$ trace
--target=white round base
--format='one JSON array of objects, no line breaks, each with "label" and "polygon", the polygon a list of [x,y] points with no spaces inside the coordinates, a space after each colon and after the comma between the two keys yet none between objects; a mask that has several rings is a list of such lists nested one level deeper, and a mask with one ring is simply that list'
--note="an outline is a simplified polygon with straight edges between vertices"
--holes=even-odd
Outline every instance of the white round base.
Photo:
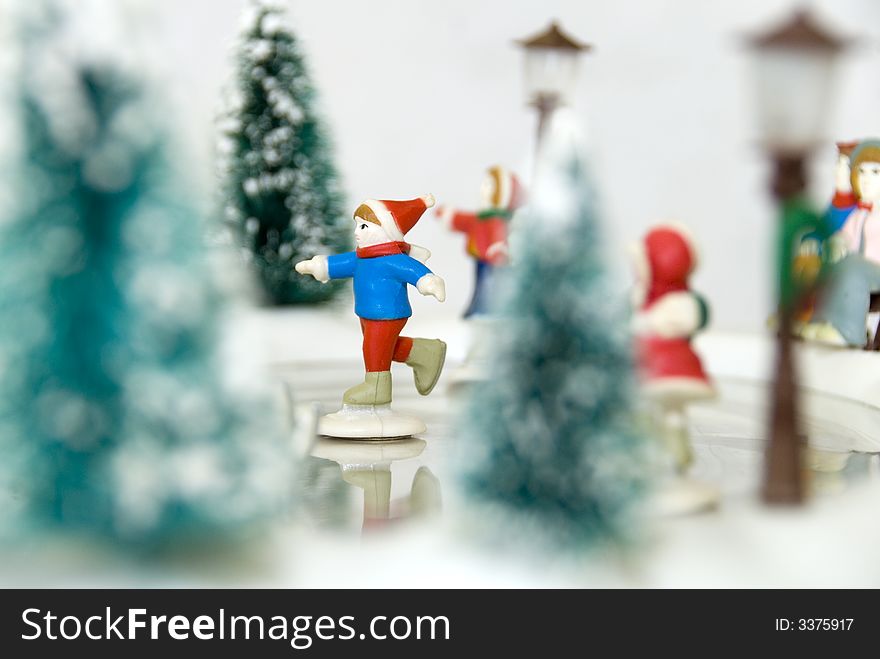
[{"label": "white round base", "polygon": [[343,466],[389,464],[396,461],[409,459],[416,457],[422,453],[427,444],[422,438],[409,438],[368,442],[325,437],[318,440],[311,453],[312,456],[334,461]]},{"label": "white round base", "polygon": [[344,405],[340,411],[322,416],[318,423],[318,434],[324,436],[349,439],[380,440],[406,437],[426,432],[426,426],[423,421],[413,416],[395,413],[389,405]]},{"label": "white round base", "polygon": [[716,508],[720,501],[720,492],[714,485],[685,477],[679,477],[660,484],[650,500],[650,508],[657,515],[667,517],[691,514],[707,511]]}]

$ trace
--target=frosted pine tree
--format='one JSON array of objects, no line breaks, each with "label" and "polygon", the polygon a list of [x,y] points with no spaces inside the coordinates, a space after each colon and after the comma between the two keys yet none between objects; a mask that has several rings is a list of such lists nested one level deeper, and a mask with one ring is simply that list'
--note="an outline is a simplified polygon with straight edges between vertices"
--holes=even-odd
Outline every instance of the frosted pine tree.
[{"label": "frosted pine tree", "polygon": [[225,181],[225,218],[241,241],[247,257],[259,279],[268,301],[275,305],[323,302],[339,291],[339,282],[327,284],[297,274],[292,265],[315,254],[328,254],[350,250],[350,221],[346,214],[328,139],[315,108],[315,91],[309,79],[299,42],[284,24],[283,9],[268,0],[251,0],[245,18],[245,27],[238,50],[237,87],[231,112],[224,118],[221,148]]},{"label": "frosted pine tree", "polygon": [[490,380],[474,385],[464,409],[461,441],[474,450],[466,461],[464,487],[472,499],[497,510],[500,525],[559,546],[577,547],[625,539],[631,529],[631,513],[642,492],[642,443],[631,422],[631,363],[625,306],[606,276],[592,193],[570,132],[557,125],[541,161],[531,204],[514,219],[514,254],[498,315]]},{"label": "frosted pine tree", "polygon": [[191,190],[182,184],[187,161],[174,157],[162,118],[169,115],[156,105],[149,85],[115,65],[112,53],[94,52],[84,2],[55,3],[38,36],[29,31],[19,82],[20,147],[12,184],[16,194],[0,214],[0,435],[3,481],[20,507],[19,528],[81,532],[147,548],[186,538],[205,540],[238,531],[287,505],[291,460],[271,409],[254,406],[225,382],[215,353],[221,304],[202,241],[203,226],[191,203]]}]

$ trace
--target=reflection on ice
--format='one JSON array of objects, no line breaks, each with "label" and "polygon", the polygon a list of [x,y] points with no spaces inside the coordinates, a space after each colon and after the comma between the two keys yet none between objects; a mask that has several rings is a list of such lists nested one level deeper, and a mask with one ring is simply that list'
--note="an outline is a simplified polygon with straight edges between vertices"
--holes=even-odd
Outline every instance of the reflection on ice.
[{"label": "reflection on ice", "polygon": [[408,490],[401,496],[393,499],[392,476],[392,463],[418,458],[425,449],[426,441],[417,438],[368,442],[319,438],[312,449],[306,469],[305,493],[306,507],[312,519],[321,526],[336,528],[345,527],[349,521],[351,491],[345,484],[363,492],[363,515],[362,528],[364,532],[380,529],[409,518],[426,518],[440,511],[441,505],[441,493],[439,481],[428,467],[420,466],[413,477]]},{"label": "reflection on ice", "polygon": [[[691,421],[696,457],[695,473],[705,480],[717,483],[725,496],[751,496],[758,490],[766,441],[766,384],[731,378],[719,378],[718,383],[721,394],[716,402],[696,405],[692,408]],[[810,471],[809,484],[815,495],[840,491],[876,471],[880,444],[870,432],[880,426],[880,408],[807,388],[802,391],[802,424],[809,443],[805,468]]]}]

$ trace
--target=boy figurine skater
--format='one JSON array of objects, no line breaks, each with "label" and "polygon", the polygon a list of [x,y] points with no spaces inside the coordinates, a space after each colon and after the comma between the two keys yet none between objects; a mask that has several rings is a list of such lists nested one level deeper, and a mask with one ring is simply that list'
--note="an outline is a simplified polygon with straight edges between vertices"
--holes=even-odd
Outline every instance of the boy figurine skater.
[{"label": "boy figurine skater", "polygon": [[433,295],[440,302],[445,301],[445,282],[422,263],[430,256],[429,250],[406,243],[404,236],[434,203],[434,196],[430,195],[403,201],[367,200],[354,211],[356,251],[330,256],[319,255],[296,264],[297,273],[311,275],[321,282],[342,278],[353,277],[355,312],[360,319],[363,336],[363,354],[366,373],[364,382],[347,389],[343,397],[343,410],[322,418],[318,431],[329,436],[379,439],[411,435],[425,430],[424,423],[417,419],[391,413],[390,406],[392,398],[391,362],[404,362],[413,369],[416,388],[421,395],[428,395],[437,383],[445,361],[446,343],[436,339],[411,338],[399,335],[412,314],[406,284],[414,286],[423,295]]}]

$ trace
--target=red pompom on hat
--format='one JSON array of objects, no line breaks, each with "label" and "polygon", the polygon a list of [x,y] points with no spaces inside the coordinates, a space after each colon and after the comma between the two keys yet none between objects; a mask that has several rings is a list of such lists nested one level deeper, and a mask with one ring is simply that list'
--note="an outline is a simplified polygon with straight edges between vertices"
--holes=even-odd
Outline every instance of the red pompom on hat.
[{"label": "red pompom on hat", "polygon": [[388,235],[395,241],[404,242],[404,236],[419,220],[427,209],[434,205],[435,199],[431,193],[421,197],[407,200],[366,200],[363,204],[371,209]]}]

